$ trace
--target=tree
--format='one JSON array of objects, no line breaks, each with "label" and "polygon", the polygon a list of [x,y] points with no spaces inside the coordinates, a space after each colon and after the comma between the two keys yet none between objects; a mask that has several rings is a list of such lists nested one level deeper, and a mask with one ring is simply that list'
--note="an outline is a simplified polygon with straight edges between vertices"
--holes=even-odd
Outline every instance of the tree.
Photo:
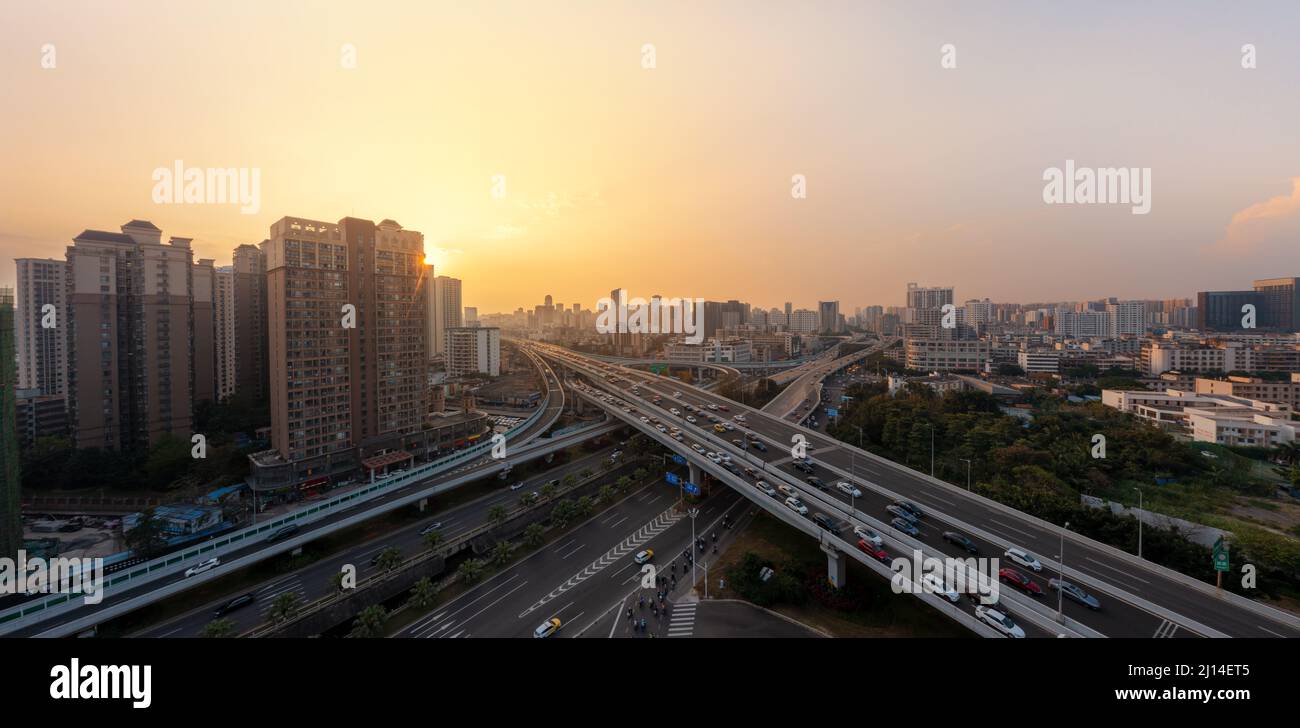
[{"label": "tree", "polygon": [[639,482],[645,479],[648,473],[644,468],[638,468],[632,473],[632,478],[635,482]]},{"label": "tree", "polygon": [[541,488],[541,497],[547,500],[551,500],[555,497],[557,490],[556,486],[549,482]]},{"label": "tree", "polygon": [[383,550],[376,559],[376,565],[379,570],[385,572],[391,571],[399,566],[403,560],[401,551],[395,547],[390,547]]},{"label": "tree", "polygon": [[621,490],[625,490],[629,488],[632,483],[632,479],[627,476],[621,476],[616,482],[616,486]]},{"label": "tree", "polygon": [[531,506],[538,501],[539,497],[537,493],[527,493],[520,497],[519,502],[521,506],[526,507]]},{"label": "tree", "polygon": [[597,496],[598,500],[603,503],[611,501],[614,498],[615,492],[614,488],[610,485],[606,484],[599,489]]},{"label": "tree", "polygon": [[456,572],[458,578],[468,584],[473,584],[481,579],[485,570],[485,562],[480,559],[468,559],[461,563]]},{"label": "tree", "polygon": [[300,599],[297,593],[291,592],[283,592],[275,598],[268,613],[271,622],[278,623],[291,619],[297,615],[300,605]]},{"label": "tree", "polygon": [[191,444],[187,441],[170,434],[161,436],[150,449],[143,467],[144,482],[147,486],[153,488],[161,488],[170,484],[185,475],[196,462],[191,455]]},{"label": "tree", "polygon": [[437,590],[430,577],[423,577],[415,583],[410,597],[408,603],[413,609],[423,610],[427,609],[433,605],[437,595]]},{"label": "tree", "polygon": [[211,621],[204,626],[198,635],[203,638],[229,638],[235,636],[236,633],[234,620],[223,617]]},{"label": "tree", "polygon": [[581,479],[585,480],[591,477],[595,473],[589,468],[584,468],[580,471],[579,475]]},{"label": "tree", "polygon": [[358,614],[353,627],[347,636],[351,638],[370,638],[382,636],[388,616],[388,610],[381,605],[377,604],[366,607]]},{"label": "tree", "polygon": [[541,545],[544,536],[545,529],[538,523],[534,523],[526,527],[522,535],[524,543],[530,548],[535,548]]},{"label": "tree", "polygon": [[440,531],[431,531],[423,536],[423,542],[426,548],[431,551],[435,550],[443,543],[443,537]]},{"label": "tree", "polygon": [[492,564],[499,567],[509,561],[513,551],[513,546],[507,541],[503,540],[496,543],[491,553],[490,559]]},{"label": "tree", "polygon": [[563,477],[562,485],[567,489],[572,487],[577,481],[577,477],[574,473],[570,473]]},{"label": "tree", "polygon": [[496,525],[499,525],[504,522],[507,516],[507,510],[504,505],[498,504],[491,507],[487,513],[489,521]]},{"label": "tree", "polygon": [[129,549],[138,555],[147,559],[158,555],[166,548],[167,544],[163,521],[155,517],[155,511],[152,507],[139,514],[134,527],[124,533],[124,539]]}]

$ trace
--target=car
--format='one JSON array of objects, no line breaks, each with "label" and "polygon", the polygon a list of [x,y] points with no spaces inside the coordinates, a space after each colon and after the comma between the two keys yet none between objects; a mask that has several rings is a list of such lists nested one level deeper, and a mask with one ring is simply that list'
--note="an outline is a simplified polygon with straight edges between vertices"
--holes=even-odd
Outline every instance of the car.
[{"label": "car", "polygon": [[672,436],[675,440],[679,441],[683,441],[684,439],[683,435],[679,432],[675,432]]},{"label": "car", "polygon": [[688,415],[685,420],[689,423],[694,424],[698,422],[697,418],[693,416]]},{"label": "car", "polygon": [[835,485],[840,491],[855,498],[858,498],[862,496],[861,490],[846,481],[840,481]]},{"label": "car", "polygon": [[798,493],[793,487],[783,483],[777,486],[778,491],[782,494],[789,497],[796,497]]},{"label": "car", "polygon": [[734,438],[731,442],[735,445],[742,449],[746,449],[747,447],[746,442],[739,438]]},{"label": "car", "polygon": [[931,593],[943,596],[953,603],[958,603],[960,600],[960,595],[945,583],[942,577],[935,573],[931,572],[923,575],[921,579],[921,584]]},{"label": "car", "polygon": [[896,529],[913,537],[920,537],[920,532],[913,523],[905,519],[896,517],[889,522]]},{"label": "car", "polygon": [[756,488],[767,495],[772,496],[777,496],[777,491],[764,481],[759,480],[755,484]]},{"label": "car", "polygon": [[836,534],[840,533],[841,528],[837,521],[826,514],[820,513],[815,513],[812,518],[815,523],[822,528]]},{"label": "car", "polygon": [[655,426],[657,430],[663,433],[667,433],[667,428],[664,424],[659,424]]},{"label": "car", "polygon": [[221,563],[219,558],[214,557],[206,560],[186,570],[185,575],[186,578],[204,573],[216,567]]},{"label": "car", "polygon": [[978,606],[975,610],[976,617],[1003,635],[1014,638],[1024,638],[1026,633],[1013,621],[1010,616],[999,610],[985,606]]},{"label": "car", "polygon": [[639,565],[647,563],[653,559],[654,555],[654,549],[646,549],[637,553],[634,558],[635,563]]},{"label": "car", "polygon": [[746,467],[742,469],[747,477],[753,478],[757,478],[759,474],[756,470],[750,467]]},{"label": "car", "polygon": [[267,539],[267,543],[272,543],[292,536],[300,530],[299,524],[290,524],[279,529],[270,535]]},{"label": "car", "polygon": [[892,505],[886,506],[886,511],[896,517],[904,520],[912,524],[917,524],[917,518],[908,510],[896,505]]},{"label": "car", "polygon": [[805,479],[807,483],[820,490],[827,490],[826,484],[819,478],[815,476],[810,476]]},{"label": "car", "polygon": [[725,462],[731,462],[732,458],[730,454],[725,452],[719,452],[718,455],[721,460]]},{"label": "car", "polygon": [[712,410],[716,410],[715,411],[719,409],[718,405],[710,403],[709,405],[708,403],[708,409]]},{"label": "car", "polygon": [[795,461],[792,467],[805,473],[815,473],[815,468],[807,462],[801,461]]},{"label": "car", "polygon": [[639,418],[642,423],[646,423],[648,424],[650,420],[649,417],[643,415]]},{"label": "car", "polygon": [[727,432],[726,428],[720,424],[715,424],[712,429],[717,433],[721,434]]},{"label": "car", "polygon": [[861,540],[865,541],[877,548],[882,546],[883,541],[881,536],[871,529],[860,526],[855,526],[853,530],[854,534]]},{"label": "car", "polygon": [[767,452],[768,450],[766,445],[760,441],[754,440],[752,443],[752,447],[760,452]]},{"label": "car", "polygon": [[730,411],[728,406],[726,405],[718,405],[717,408],[718,409],[722,411]]},{"label": "car", "polygon": [[[523,481],[521,481],[513,484],[508,488],[512,491],[516,491],[520,489],[525,485]],[[611,455],[612,460],[615,456]]]},{"label": "car", "polygon": [[1073,583],[1054,578],[1049,580],[1049,588],[1061,591],[1064,597],[1081,604],[1094,611],[1100,610],[1101,606],[1098,600]]},{"label": "car", "polygon": [[674,408],[670,408],[670,414],[674,415],[675,416],[680,416],[681,413],[679,409]]},{"label": "car", "polygon": [[558,618],[551,618],[546,621],[536,628],[533,635],[534,638],[548,638],[557,632],[561,625],[561,620]]},{"label": "car", "polygon": [[214,616],[221,617],[256,601],[255,593],[249,592],[231,599],[218,607],[214,612]]},{"label": "car", "polygon": [[963,548],[967,552],[972,555],[978,555],[979,551],[977,547],[972,540],[963,534],[953,531],[945,531],[942,536],[943,540]]},{"label": "car", "polygon": [[857,543],[858,548],[879,561],[885,564],[890,564],[891,560],[888,553],[884,550],[874,545],[868,541],[860,539]]},{"label": "car", "polygon": [[721,462],[721,459],[717,453],[710,451],[706,454],[707,459],[716,464]]},{"label": "car", "polygon": [[420,530],[419,535],[424,536],[435,531],[439,530],[442,526],[442,522],[433,522]]},{"label": "car", "polygon": [[704,448],[697,443],[692,443],[691,448],[698,453],[703,453],[705,452]]},{"label": "car", "polygon": [[1024,573],[1009,567],[1005,567],[999,570],[999,576],[1001,580],[1023,590],[1028,594],[1034,596],[1041,596],[1044,592],[1038,584],[1034,582]]},{"label": "car", "polygon": [[679,391],[674,391],[672,395],[675,398],[681,398],[683,394]]},{"label": "car", "polygon": [[808,509],[799,498],[792,496],[786,498],[785,503],[788,507],[801,515],[807,515]]},{"label": "car", "polygon": [[912,502],[905,500],[895,500],[893,504],[909,512],[914,516],[913,521],[924,517],[924,512]]},{"label": "car", "polygon": [[1039,573],[1042,569],[1042,564],[1034,555],[1022,549],[1016,548],[1010,548],[1003,554],[1007,559],[1021,566],[1032,570]]}]

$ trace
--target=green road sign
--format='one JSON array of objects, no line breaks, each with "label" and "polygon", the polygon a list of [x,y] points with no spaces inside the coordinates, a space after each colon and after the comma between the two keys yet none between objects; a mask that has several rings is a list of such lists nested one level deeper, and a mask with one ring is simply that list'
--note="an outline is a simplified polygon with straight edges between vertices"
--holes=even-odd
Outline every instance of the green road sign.
[{"label": "green road sign", "polygon": [[1225,572],[1230,570],[1229,563],[1229,554],[1225,549],[1224,551],[1218,552],[1214,555],[1214,568],[1216,571]]}]

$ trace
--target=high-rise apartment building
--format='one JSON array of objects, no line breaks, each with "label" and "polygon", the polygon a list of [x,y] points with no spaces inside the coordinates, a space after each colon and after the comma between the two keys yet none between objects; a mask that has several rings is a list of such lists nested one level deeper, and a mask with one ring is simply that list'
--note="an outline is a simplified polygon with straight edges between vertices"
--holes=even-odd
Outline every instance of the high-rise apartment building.
[{"label": "high-rise apartment building", "polygon": [[233,285],[235,378],[234,391],[250,401],[263,402],[269,398],[269,371],[267,277],[265,247],[269,241],[263,241],[260,246],[245,244],[238,246],[233,252]]},{"label": "high-rise apartment building", "polygon": [[16,414],[15,327],[14,290],[8,287],[0,289],[0,557],[15,558],[22,546],[21,501],[21,477]]},{"label": "high-rise apartment building", "polygon": [[1146,304],[1142,301],[1117,301],[1106,304],[1105,310],[1110,319],[1110,328],[1109,335],[1115,338],[1123,336],[1140,336],[1146,333]]},{"label": "high-rise apartment building", "polygon": [[202,259],[193,265],[191,286],[192,294],[192,335],[193,349],[192,366],[193,370],[192,397],[194,403],[217,401],[217,372],[215,300],[217,283],[214,259]]},{"label": "high-rise apartment building", "polygon": [[457,377],[472,373],[500,376],[500,329],[493,327],[455,327],[446,329],[445,355],[446,369],[448,377]]},{"label": "high-rise apartment building", "polygon": [[1054,315],[1054,330],[1057,335],[1075,339],[1111,336],[1114,328],[1111,314],[1105,311],[1073,310],[1057,308]]},{"label": "high-rise apartment building", "polygon": [[915,283],[908,283],[906,294],[907,308],[914,309],[935,309],[940,308],[946,304],[953,304],[953,287],[922,287]]},{"label": "high-rise apartment building", "polygon": [[1254,290],[1263,297],[1263,305],[1267,318],[1273,327],[1281,331],[1300,331],[1300,281],[1299,277],[1254,280],[1253,284]]},{"label": "high-rise apartment building", "polygon": [[121,233],[85,229],[66,251],[65,326],[68,367],[67,393],[71,433],[75,446],[143,451],[167,434],[189,440],[192,421],[192,394],[194,386],[193,263],[190,239],[174,237],[163,244],[160,229],[147,221],[133,220],[121,227]]},{"label": "high-rise apartment building", "polygon": [[[460,280],[446,276],[437,276],[427,293],[429,297],[427,312],[432,317],[427,323],[428,330],[426,336],[432,337],[433,345],[431,354],[445,354],[445,333],[448,328],[463,327],[462,308],[462,284]],[[428,266],[429,275],[432,275],[432,266]]]},{"label": "high-rise apartment building", "polygon": [[[62,323],[66,290],[66,261],[49,259],[16,258],[17,288],[15,331],[18,361],[17,368],[17,387],[24,390],[38,390],[40,395],[64,396],[66,388],[66,336]],[[47,315],[46,306],[52,306],[52,316]]]},{"label": "high-rise apartment building", "polygon": [[818,308],[820,327],[822,331],[828,331],[832,333],[841,333],[839,307],[839,301],[819,301]]},{"label": "high-rise apartment building", "polygon": [[213,310],[214,322],[215,386],[218,400],[226,400],[236,392],[238,365],[236,354],[236,333],[235,276],[233,266],[225,266],[216,269]]},{"label": "high-rise apartment building", "polygon": [[297,474],[328,476],[334,464],[330,456],[382,438],[418,431],[425,415],[423,401],[426,388],[426,319],[423,234],[406,230],[390,219],[378,223],[349,217],[333,223],[286,217],[272,225],[266,252],[271,378],[272,445]]}]

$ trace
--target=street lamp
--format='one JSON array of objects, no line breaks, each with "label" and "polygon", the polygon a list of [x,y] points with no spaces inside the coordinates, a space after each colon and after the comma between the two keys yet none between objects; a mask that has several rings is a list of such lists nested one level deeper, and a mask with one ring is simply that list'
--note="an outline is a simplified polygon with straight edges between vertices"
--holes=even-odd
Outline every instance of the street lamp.
[{"label": "street lamp", "polygon": [[[689,547],[692,556],[691,560],[692,568],[692,587],[693,589],[697,581],[697,574],[698,558],[694,558],[694,553],[697,543],[695,527],[695,521],[699,513],[699,508],[692,508],[687,512],[691,519],[692,529],[692,538]],[[706,571],[706,580],[707,578],[707,569]]]},{"label": "street lamp", "polygon": [[1064,567],[1064,534],[1066,529],[1067,531],[1070,523],[1066,521],[1060,534],[1060,551],[1058,555],[1059,576],[1058,577],[1058,605],[1057,622],[1063,621],[1063,602],[1064,584],[1065,584],[1063,571]]},{"label": "street lamp", "polygon": [[967,480],[968,492],[972,491],[971,490],[971,459],[962,458],[961,460],[967,464]]},{"label": "street lamp", "polygon": [[[1139,534],[1138,557],[1142,559],[1142,528],[1143,522],[1140,513],[1138,517],[1139,525]],[[1139,510],[1144,510],[1142,504],[1142,493],[1140,487],[1135,486],[1135,490],[1137,491],[1139,499]]]}]

